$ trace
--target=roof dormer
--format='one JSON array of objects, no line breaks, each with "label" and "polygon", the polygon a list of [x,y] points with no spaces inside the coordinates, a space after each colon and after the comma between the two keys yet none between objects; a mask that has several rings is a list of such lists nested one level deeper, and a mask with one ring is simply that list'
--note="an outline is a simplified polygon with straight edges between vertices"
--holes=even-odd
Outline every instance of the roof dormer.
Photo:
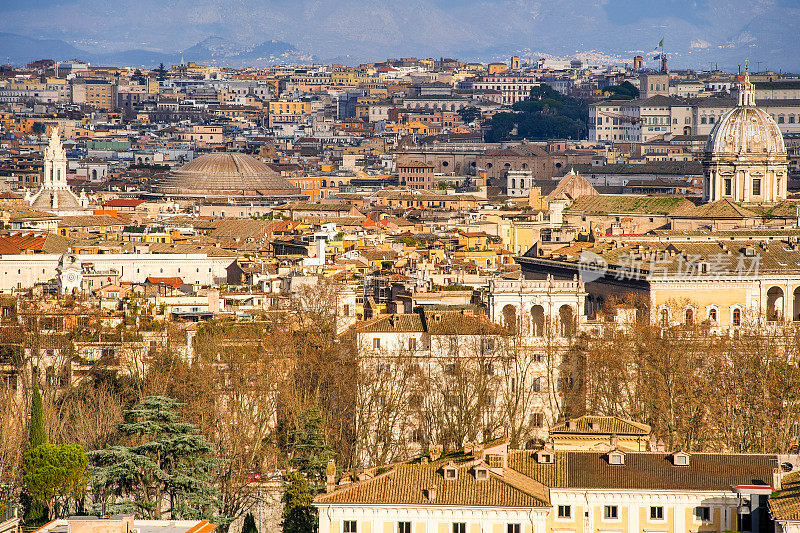
[{"label": "roof dormer", "polygon": [[485,481],[489,479],[489,469],[484,466],[476,466],[474,470],[475,479],[478,481]]},{"label": "roof dormer", "polygon": [[537,463],[542,464],[554,464],[554,452],[551,450],[543,450],[536,451],[535,456]]},{"label": "roof dormer", "polygon": [[673,453],[672,457],[672,461],[673,465],[678,466],[689,466],[690,462],[690,458],[689,453],[683,451]]},{"label": "roof dormer", "polygon": [[457,467],[451,464],[447,464],[447,465],[443,467],[443,476],[445,480],[456,480],[458,477],[458,471]]},{"label": "roof dormer", "polygon": [[618,450],[613,450],[608,453],[608,463],[611,465],[625,465],[625,454]]}]

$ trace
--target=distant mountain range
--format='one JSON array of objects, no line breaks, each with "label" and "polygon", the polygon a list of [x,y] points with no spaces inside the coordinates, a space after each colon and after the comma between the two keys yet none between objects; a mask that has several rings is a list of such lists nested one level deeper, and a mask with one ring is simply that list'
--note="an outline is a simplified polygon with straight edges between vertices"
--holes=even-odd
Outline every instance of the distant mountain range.
[{"label": "distant mountain range", "polygon": [[62,40],[52,39],[38,39],[10,33],[0,33],[0,63],[8,63],[20,66],[39,59],[70,60],[76,59],[89,62],[94,65],[112,65],[153,68],[162,63],[168,66],[182,61],[230,67],[263,66],[279,63],[310,63],[315,59],[312,55],[296,50],[292,44],[281,41],[272,40],[248,47],[243,47],[218,36],[212,36],[183,51],[168,53],[139,49],[99,53],[81,49]]}]

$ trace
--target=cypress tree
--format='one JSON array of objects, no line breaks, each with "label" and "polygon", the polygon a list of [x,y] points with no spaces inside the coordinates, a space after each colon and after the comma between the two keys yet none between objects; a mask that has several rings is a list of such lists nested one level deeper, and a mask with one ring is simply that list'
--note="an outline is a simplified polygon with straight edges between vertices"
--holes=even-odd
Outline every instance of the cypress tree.
[{"label": "cypress tree", "polygon": [[48,437],[44,422],[43,404],[40,392],[38,386],[35,386],[33,392],[29,436],[29,449],[32,449],[42,444],[48,443]]},{"label": "cypress tree", "polygon": [[245,517],[242,529],[242,533],[258,533],[258,530],[252,512],[249,512]]},{"label": "cypress tree", "polygon": [[[39,389],[38,384],[33,388],[29,436],[29,451],[41,445],[48,443],[48,435],[45,427],[42,398]],[[23,515],[23,522],[29,526],[40,526],[46,522],[48,517],[48,509],[41,503],[35,500],[26,492],[22,492],[20,499],[24,510]]]}]

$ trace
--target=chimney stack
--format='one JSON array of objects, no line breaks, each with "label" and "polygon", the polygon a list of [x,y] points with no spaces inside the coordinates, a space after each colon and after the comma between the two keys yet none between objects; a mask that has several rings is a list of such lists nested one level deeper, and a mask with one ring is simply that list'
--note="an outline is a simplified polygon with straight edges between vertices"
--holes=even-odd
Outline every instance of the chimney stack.
[{"label": "chimney stack", "polygon": [[331,492],[335,489],[336,481],[336,468],[334,459],[330,459],[326,466],[326,492]]}]

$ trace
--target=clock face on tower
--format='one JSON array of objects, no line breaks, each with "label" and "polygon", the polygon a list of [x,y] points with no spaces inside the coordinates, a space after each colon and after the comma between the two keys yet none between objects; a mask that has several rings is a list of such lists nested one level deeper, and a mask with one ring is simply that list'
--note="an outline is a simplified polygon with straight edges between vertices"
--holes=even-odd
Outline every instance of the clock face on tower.
[{"label": "clock face on tower", "polygon": [[70,272],[67,276],[67,280],[71,282],[74,282],[75,280],[75,274],[74,272]]}]

